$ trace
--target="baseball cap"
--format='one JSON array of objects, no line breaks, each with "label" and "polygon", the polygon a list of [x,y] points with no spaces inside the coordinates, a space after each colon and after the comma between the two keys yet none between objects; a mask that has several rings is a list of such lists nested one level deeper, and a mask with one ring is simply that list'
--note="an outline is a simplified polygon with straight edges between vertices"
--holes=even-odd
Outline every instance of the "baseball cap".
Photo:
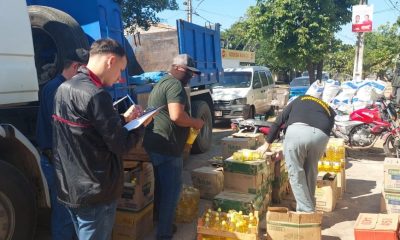
[{"label": "baseball cap", "polygon": [[74,50],[72,50],[68,55],[67,53],[66,59],[77,62],[85,64],[88,62],[89,55],[89,51],[83,48],[79,48]]},{"label": "baseball cap", "polygon": [[195,69],[195,64],[192,58],[187,54],[179,54],[173,59],[173,63],[171,64],[176,65],[184,66],[188,69],[197,74],[199,74],[202,72],[196,68]]}]

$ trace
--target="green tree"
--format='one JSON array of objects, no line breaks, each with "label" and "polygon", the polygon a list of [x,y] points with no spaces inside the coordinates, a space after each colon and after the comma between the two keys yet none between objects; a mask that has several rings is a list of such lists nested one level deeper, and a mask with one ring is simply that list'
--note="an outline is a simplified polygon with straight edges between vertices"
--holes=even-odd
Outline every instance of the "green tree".
[{"label": "green tree", "polygon": [[347,44],[343,44],[342,41],[335,39],[332,43],[331,48],[329,52],[326,56],[324,65],[324,69],[331,73],[333,77],[338,74],[350,76],[352,75],[354,61],[355,47],[352,45]]},{"label": "green tree", "polygon": [[364,44],[365,42],[364,51],[364,62],[363,67],[365,76],[371,74],[375,74],[381,78],[385,78],[387,72],[392,70],[394,67],[394,60],[400,52],[400,31],[398,22],[392,25],[388,23],[378,27],[377,31],[372,32],[365,35]]},{"label": "green tree", "polygon": [[250,51],[254,50],[257,41],[255,41],[248,36],[247,31],[248,25],[247,20],[243,18],[242,20],[234,23],[230,28],[226,30],[221,33],[221,38],[223,39],[224,43],[224,48],[237,50]]},{"label": "green tree", "polygon": [[166,9],[171,10],[178,10],[178,5],[175,0],[117,0],[118,3],[120,3],[122,11],[122,17],[124,24],[125,30],[126,28],[129,33],[133,33],[137,27],[141,27],[147,30],[151,25],[159,22],[161,20],[155,15],[158,13]]},{"label": "green tree", "polygon": [[264,43],[268,46],[269,54],[274,56],[281,66],[291,66],[297,69],[302,69],[306,68],[309,72],[311,82],[315,81],[314,70],[318,70],[318,77],[321,78],[324,55],[328,52],[334,37],[334,32],[340,30],[340,26],[351,21],[351,16],[350,7],[357,1],[351,0],[336,1],[334,0],[258,0],[256,7],[252,7],[248,12],[249,16],[247,20],[249,24],[248,34],[254,39],[262,39]]}]

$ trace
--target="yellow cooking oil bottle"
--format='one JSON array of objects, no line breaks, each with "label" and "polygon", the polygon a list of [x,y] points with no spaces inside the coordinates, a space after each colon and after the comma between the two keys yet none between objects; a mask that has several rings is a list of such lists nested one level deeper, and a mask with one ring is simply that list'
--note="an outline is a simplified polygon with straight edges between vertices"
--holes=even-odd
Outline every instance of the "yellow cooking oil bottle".
[{"label": "yellow cooking oil bottle", "polygon": [[193,144],[197,137],[200,131],[201,130],[196,129],[191,127],[189,130],[189,134],[184,147],[184,152],[186,153],[190,152],[191,149]]},{"label": "yellow cooking oil bottle", "polygon": [[261,156],[259,152],[255,150],[247,149],[242,149],[238,151],[233,153],[233,159],[237,161],[252,161],[261,159]]}]

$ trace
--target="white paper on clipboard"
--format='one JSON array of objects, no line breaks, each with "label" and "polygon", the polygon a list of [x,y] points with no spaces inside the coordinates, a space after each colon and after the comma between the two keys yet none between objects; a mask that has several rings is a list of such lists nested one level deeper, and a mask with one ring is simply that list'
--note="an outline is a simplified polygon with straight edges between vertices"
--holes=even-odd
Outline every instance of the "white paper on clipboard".
[{"label": "white paper on clipboard", "polygon": [[125,128],[129,131],[137,128],[141,126],[145,121],[159,112],[165,106],[160,106],[162,107],[159,107],[149,111],[147,111],[141,116],[135,119],[124,125]]}]

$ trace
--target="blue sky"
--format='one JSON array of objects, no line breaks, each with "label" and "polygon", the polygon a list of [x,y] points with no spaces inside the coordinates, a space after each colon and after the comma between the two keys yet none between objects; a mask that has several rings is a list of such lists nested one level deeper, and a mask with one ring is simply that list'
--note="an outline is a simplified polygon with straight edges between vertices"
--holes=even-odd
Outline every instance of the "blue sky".
[{"label": "blue sky", "polygon": [[[240,19],[240,17],[244,16],[248,7],[256,4],[256,0],[192,0],[192,7],[199,16],[193,15],[193,22],[199,25],[203,25],[207,22],[215,23],[216,22],[220,23],[222,30],[229,28],[232,24]],[[400,14],[400,3],[397,10],[392,6],[390,1],[397,2],[393,0],[369,0],[368,3],[374,6],[373,26],[374,30],[378,26],[387,22],[393,23]],[[180,18],[183,19],[187,19],[186,8],[183,4],[184,0],[177,0],[180,9],[176,11],[164,11],[158,14],[162,21],[171,25],[175,25],[175,20]],[[343,26],[342,32],[337,33],[337,37],[347,44],[354,44],[357,36],[351,32],[351,24]]]}]

